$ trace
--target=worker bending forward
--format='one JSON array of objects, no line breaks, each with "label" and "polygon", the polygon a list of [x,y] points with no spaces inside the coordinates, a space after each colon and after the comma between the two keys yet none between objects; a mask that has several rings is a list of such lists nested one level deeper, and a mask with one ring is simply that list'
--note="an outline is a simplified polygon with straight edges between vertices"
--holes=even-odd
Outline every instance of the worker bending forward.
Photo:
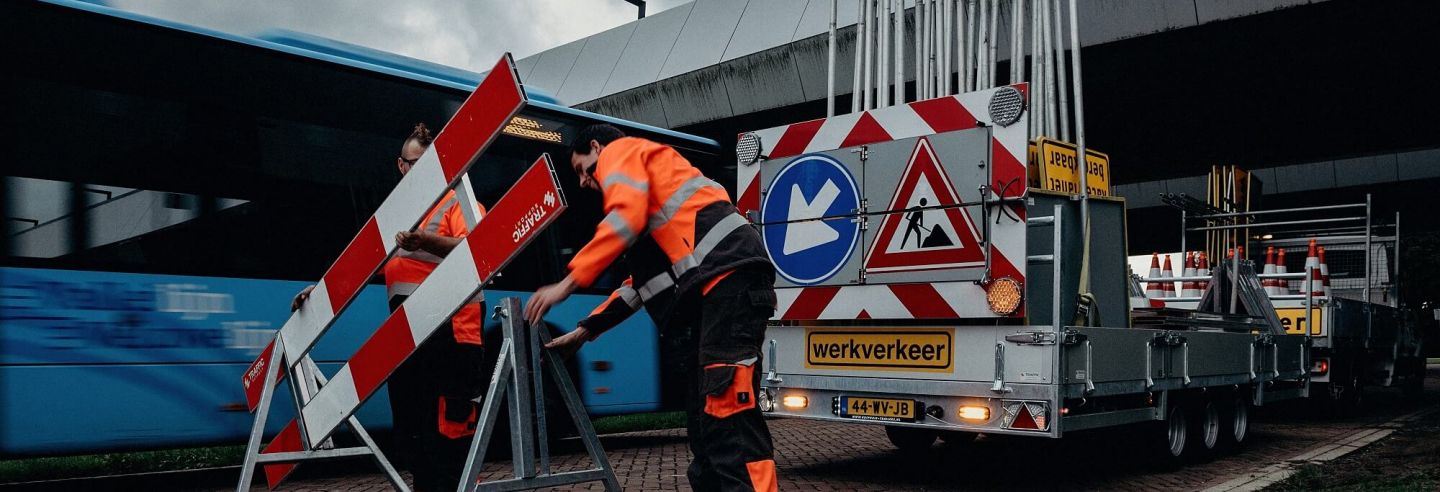
[{"label": "worker bending forward", "polygon": [[664,333],[690,339],[701,371],[690,375],[687,409],[690,445],[694,458],[686,474],[694,490],[777,490],[771,437],[755,399],[759,381],[760,347],[766,323],[775,310],[774,273],[757,231],[738,213],[727,192],[671,148],[645,139],[628,137],[611,125],[596,125],[583,129],[571,146],[571,163],[583,187],[601,191],[606,214],[592,239],[569,264],[569,273],[561,282],[540,288],[526,305],[526,317],[533,322],[577,289],[590,286],[605,269],[624,255],[630,277],[571,332],[552,341],[547,347],[570,353],[630,316],[643,305]]}]

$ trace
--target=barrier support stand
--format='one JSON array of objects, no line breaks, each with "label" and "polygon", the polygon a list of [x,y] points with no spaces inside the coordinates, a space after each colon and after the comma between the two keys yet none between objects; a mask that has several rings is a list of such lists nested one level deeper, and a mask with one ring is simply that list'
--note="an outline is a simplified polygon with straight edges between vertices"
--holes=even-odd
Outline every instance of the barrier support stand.
[{"label": "barrier support stand", "polygon": [[[396,490],[408,492],[409,488],[369,434],[355,417],[349,417],[346,422],[363,445],[349,448],[334,448],[332,440],[328,439],[319,446],[312,446],[305,437],[304,431],[298,433],[302,451],[295,452],[263,453],[260,447],[274,394],[278,384],[278,371],[288,367],[284,360],[283,338],[277,335],[265,371],[263,388],[247,445],[237,492],[246,492],[250,489],[257,465],[288,463],[368,455],[372,457]],[[307,399],[329,382],[307,354],[302,361],[290,375],[297,409],[301,408]],[[314,384],[293,384],[303,379]]]},{"label": "barrier support stand", "polygon": [[[622,490],[563,362],[554,354],[542,348],[551,339],[545,329],[530,329],[523,318],[519,297],[507,297],[495,308],[493,317],[501,321],[503,339],[489,387],[483,401],[476,433],[473,439],[458,492],[524,490],[603,480],[607,491]],[[590,469],[557,473],[551,473],[545,417],[542,366],[556,385],[594,467]],[[481,483],[479,477],[501,404],[508,404],[514,478]]]}]

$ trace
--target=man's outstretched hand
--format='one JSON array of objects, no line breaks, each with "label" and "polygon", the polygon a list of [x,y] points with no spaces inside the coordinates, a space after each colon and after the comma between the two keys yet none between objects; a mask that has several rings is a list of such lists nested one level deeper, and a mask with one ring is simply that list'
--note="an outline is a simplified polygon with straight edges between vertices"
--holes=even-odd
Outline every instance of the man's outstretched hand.
[{"label": "man's outstretched hand", "polygon": [[552,340],[544,346],[545,348],[554,351],[563,358],[568,358],[574,355],[580,348],[585,343],[589,341],[590,337],[589,331],[581,325],[573,331],[565,334]]},{"label": "man's outstretched hand", "polygon": [[526,304],[524,312],[526,320],[533,326],[539,324],[550,308],[567,298],[577,287],[574,281],[567,275],[563,280],[555,284],[548,285],[540,288],[530,298]]},{"label": "man's outstretched hand", "polygon": [[291,311],[293,312],[299,309],[299,308],[308,298],[316,286],[314,285],[310,285],[305,288],[292,299]]}]

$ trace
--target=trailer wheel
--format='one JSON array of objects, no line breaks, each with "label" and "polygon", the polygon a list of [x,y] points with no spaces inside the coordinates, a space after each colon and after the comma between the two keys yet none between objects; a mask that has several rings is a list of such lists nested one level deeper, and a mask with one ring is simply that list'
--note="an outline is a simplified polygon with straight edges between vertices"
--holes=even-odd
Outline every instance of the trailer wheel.
[{"label": "trailer wheel", "polygon": [[1204,398],[1193,404],[1187,423],[1187,435],[1185,440],[1183,453],[1187,462],[1205,462],[1213,459],[1219,442],[1222,429],[1222,414],[1220,405],[1215,398]]},{"label": "trailer wheel", "polygon": [[1222,409],[1222,428],[1220,434],[1220,448],[1226,452],[1236,452],[1245,445],[1248,434],[1249,401],[1245,394],[1238,394],[1230,397]]},{"label": "trailer wheel", "polygon": [[938,437],[938,432],[929,429],[895,426],[885,426],[886,434],[891,443],[903,452],[918,452],[928,450]]},{"label": "trailer wheel", "polygon": [[1151,458],[1154,465],[1159,468],[1168,470],[1178,468],[1182,463],[1189,434],[1185,405],[1174,403],[1169,406],[1164,420],[1147,424],[1149,428],[1146,432],[1148,438]]}]

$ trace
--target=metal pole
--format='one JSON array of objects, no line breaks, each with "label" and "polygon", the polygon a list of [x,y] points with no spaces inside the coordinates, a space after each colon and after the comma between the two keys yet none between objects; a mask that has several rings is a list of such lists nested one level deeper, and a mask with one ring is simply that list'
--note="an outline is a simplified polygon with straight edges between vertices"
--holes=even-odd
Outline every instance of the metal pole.
[{"label": "metal pole", "polygon": [[837,17],[838,9],[838,0],[832,0],[830,7],[830,20],[828,33],[827,58],[827,94],[826,117],[833,117],[835,114],[835,82]]},{"label": "metal pole", "polygon": [[988,51],[989,41],[988,24],[988,13],[990,0],[976,0],[978,4],[977,30],[976,34],[977,38],[977,72],[974,90],[980,90],[986,88],[984,84],[988,77]]},{"label": "metal pole", "polygon": [[872,40],[870,32],[872,27],[868,21],[872,14],[873,4],[876,0],[861,0],[863,12],[859,21],[860,30],[862,34],[862,44],[861,42],[863,71],[862,75],[863,79],[861,97],[861,110],[872,110],[872,98],[871,94],[872,80]]},{"label": "metal pole", "polygon": [[950,21],[952,0],[940,0],[939,17],[938,15],[939,32],[938,41],[940,45],[940,68],[939,72],[941,96],[947,96],[952,94],[951,77],[951,60],[952,50],[950,40]]},{"label": "metal pole", "polygon": [[1320,206],[1290,208],[1228,213],[1208,214],[1198,215],[1194,218],[1206,219],[1223,218],[1242,216],[1249,216],[1282,213],[1317,211],[1350,208],[1362,208],[1368,206],[1363,203]]},{"label": "metal pole", "polygon": [[998,65],[997,55],[998,43],[995,38],[998,34],[999,0],[991,0],[991,8],[988,31],[991,39],[987,61],[987,72],[989,75],[989,80],[987,88],[992,88],[997,85],[998,77],[997,71]]},{"label": "metal pole", "polygon": [[1030,36],[1029,73],[1028,77],[1030,93],[1030,114],[1029,123],[1030,127],[1029,137],[1033,139],[1043,133],[1043,111],[1034,111],[1043,97],[1041,85],[1036,82],[1041,71],[1041,60],[1040,53],[1041,45],[1039,36],[1040,32],[1040,16],[1042,9],[1041,0],[1033,0],[1036,2],[1030,10]]},{"label": "metal pole", "polygon": [[894,76],[894,103],[899,104],[904,104],[904,0],[896,0],[896,16],[894,16],[894,26],[890,28],[894,35],[893,44],[896,51],[896,65],[893,70]]},{"label": "metal pole", "polygon": [[1180,211],[1180,222],[1181,226],[1180,237],[1180,242],[1181,246],[1180,250],[1183,255],[1186,251],[1186,224],[1187,226],[1186,211],[1182,208]]},{"label": "metal pole", "polygon": [[958,0],[955,12],[955,40],[957,52],[958,68],[956,92],[961,93],[968,92],[967,83],[970,67],[967,37],[968,33],[967,24],[969,17],[966,12],[967,6],[967,0]]},{"label": "metal pole", "polygon": [[[1365,203],[1366,212],[1365,219],[1366,233],[1365,231],[1364,278],[1363,297],[1366,303],[1372,302],[1370,289],[1372,281],[1372,268],[1371,264],[1372,258],[1371,254],[1373,234],[1371,216],[1372,216],[1371,203],[1371,195],[1367,193]],[[1367,324],[1369,317],[1367,314]]]},{"label": "metal pole", "polygon": [[863,54],[862,45],[862,34],[864,2],[868,0],[862,0],[857,3],[859,10],[857,14],[857,25],[855,29],[854,60],[852,67],[853,83],[852,90],[851,113],[859,112],[861,108],[862,80],[861,72],[862,70],[862,58]]},{"label": "metal pole", "polygon": [[1011,38],[1010,73],[1009,84],[1020,83],[1023,71],[1024,50],[1022,32],[1023,32],[1024,0],[1012,0],[1012,7]]},{"label": "metal pole", "polygon": [[[1080,165],[1079,179],[1080,179],[1082,225],[1088,238],[1088,233],[1090,226],[1090,211],[1088,207],[1088,166],[1086,162],[1087,151],[1084,128],[1083,111],[1083,99],[1080,52],[1079,48],[1077,0],[1070,0],[1069,8],[1071,45],[1075,47],[1073,62],[1075,75],[1073,92],[1075,97],[1076,133],[1077,160]],[[1087,241],[1083,260],[1085,265],[1089,265],[1089,245]],[[1081,286],[1088,291],[1089,287],[1087,278],[1087,285]]]},{"label": "metal pole", "polygon": [[[1044,92],[1044,104],[1043,108],[1045,125],[1043,130],[1047,136],[1057,136],[1055,121],[1056,113],[1055,108],[1056,100],[1054,93],[1057,89],[1055,85],[1055,70],[1056,61],[1053,57],[1053,51],[1052,47],[1057,40],[1053,37],[1053,25],[1055,16],[1048,4],[1044,8],[1043,18],[1042,22],[1044,51],[1042,55],[1044,60],[1044,72],[1042,80],[1045,87]],[[1083,164],[1083,157],[1076,160]],[[1041,0],[1042,4],[1045,0]]]},{"label": "metal pole", "polygon": [[1054,0],[1053,7],[1056,13],[1055,32],[1055,41],[1054,45],[1055,53],[1054,58],[1058,75],[1057,93],[1059,102],[1058,122],[1060,130],[1060,138],[1066,141],[1070,140],[1068,96],[1068,79],[1067,74],[1068,68],[1064,60],[1065,52],[1065,40],[1063,36],[1062,19],[1059,0]]},{"label": "metal pole", "polygon": [[876,44],[878,53],[876,75],[877,84],[876,89],[876,108],[883,108],[888,106],[890,93],[889,80],[889,16],[889,11],[893,0],[878,0],[874,21],[877,27],[877,37]]},{"label": "metal pole", "polygon": [[1400,228],[1400,214],[1397,210],[1395,214],[1394,241],[1393,281],[1394,297],[1396,307],[1402,307],[1401,298],[1401,285],[1402,271],[1400,267],[1400,259],[1402,254]]},{"label": "metal pole", "polygon": [[928,20],[929,12],[926,4],[931,0],[919,0],[916,4],[916,12],[917,71],[919,75],[916,82],[917,90],[917,99],[922,100],[930,98],[929,39],[930,32]]}]

